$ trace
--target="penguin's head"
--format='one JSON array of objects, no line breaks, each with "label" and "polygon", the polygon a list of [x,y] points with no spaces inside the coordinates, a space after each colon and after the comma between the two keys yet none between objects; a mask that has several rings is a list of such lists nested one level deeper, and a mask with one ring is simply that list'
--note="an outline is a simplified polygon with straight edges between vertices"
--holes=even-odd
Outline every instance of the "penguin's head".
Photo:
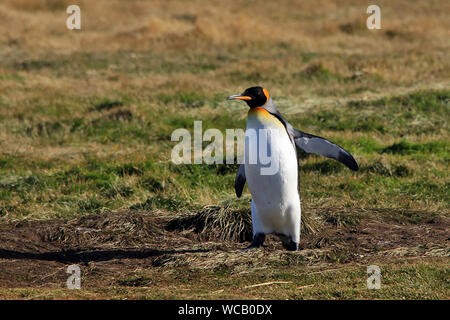
[{"label": "penguin's head", "polygon": [[229,100],[243,100],[247,103],[250,108],[260,107],[267,103],[269,100],[270,96],[268,92],[265,88],[258,86],[254,86],[256,87],[251,87],[246,89],[242,94],[234,95],[231,96],[226,99]]}]

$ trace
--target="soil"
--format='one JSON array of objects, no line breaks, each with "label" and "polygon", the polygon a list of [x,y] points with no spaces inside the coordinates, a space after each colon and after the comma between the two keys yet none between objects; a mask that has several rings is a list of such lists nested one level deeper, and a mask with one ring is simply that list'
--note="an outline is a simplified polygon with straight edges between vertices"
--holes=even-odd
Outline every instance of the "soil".
[{"label": "soil", "polygon": [[263,249],[248,251],[240,250],[247,247],[250,242],[226,241],[215,239],[210,233],[206,236],[194,228],[185,230],[173,228],[174,216],[153,212],[121,211],[87,216],[69,220],[5,222],[0,223],[0,287],[16,288],[23,287],[64,287],[68,276],[65,272],[68,265],[77,264],[87,273],[105,284],[117,283],[122,274],[130,273],[139,268],[159,268],[163,270],[175,270],[181,267],[207,269],[229,267],[234,272],[247,268],[264,267],[271,264],[287,264],[291,263],[313,266],[328,264],[360,262],[365,263],[374,260],[408,257],[450,256],[449,218],[441,216],[417,224],[409,223],[405,224],[364,219],[355,225],[349,226],[324,223],[319,232],[301,236],[301,249],[297,252],[286,252],[276,236],[269,236]]}]

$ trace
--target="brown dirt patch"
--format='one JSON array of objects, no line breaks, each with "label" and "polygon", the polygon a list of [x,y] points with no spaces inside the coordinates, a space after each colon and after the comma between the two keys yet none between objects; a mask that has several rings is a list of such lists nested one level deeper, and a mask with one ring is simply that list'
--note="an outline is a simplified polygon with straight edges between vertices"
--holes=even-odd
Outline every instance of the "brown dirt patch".
[{"label": "brown dirt patch", "polygon": [[288,252],[283,250],[281,244],[276,237],[269,236],[264,248],[251,251],[240,251],[249,243],[227,240],[223,242],[223,234],[219,234],[216,240],[209,232],[206,239],[198,230],[192,229],[180,230],[173,227],[173,222],[180,218],[159,212],[122,211],[82,217],[66,221],[27,221],[0,224],[0,287],[64,287],[67,276],[65,270],[69,264],[78,264],[83,266],[84,274],[107,283],[113,283],[122,274],[132,272],[140,268],[160,268],[162,272],[175,272],[178,267],[201,269],[231,268],[233,272],[241,272],[249,268],[266,268],[272,265],[287,265],[291,264],[316,265],[335,263],[365,262],[375,259],[379,261],[399,257],[419,257],[442,256],[446,257],[450,256],[449,235],[450,219],[442,216],[417,224],[404,224],[364,219],[354,226],[337,225],[327,221],[318,233],[301,236],[301,250],[297,252]]}]

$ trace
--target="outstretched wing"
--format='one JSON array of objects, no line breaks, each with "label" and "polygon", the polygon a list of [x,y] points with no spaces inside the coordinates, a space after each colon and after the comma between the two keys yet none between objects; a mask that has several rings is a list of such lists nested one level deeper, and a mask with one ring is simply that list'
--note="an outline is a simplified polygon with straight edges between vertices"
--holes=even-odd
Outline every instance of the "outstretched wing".
[{"label": "outstretched wing", "polygon": [[293,142],[300,149],[308,153],[312,153],[317,154],[340,161],[342,163],[352,170],[356,171],[359,169],[358,165],[352,155],[341,147],[321,137],[309,134],[296,129],[281,115],[271,100],[265,106],[266,110],[279,119],[284,125]]},{"label": "outstretched wing", "polygon": [[244,164],[241,164],[239,167],[235,180],[235,191],[238,198],[240,198],[242,194],[244,186],[245,186],[246,180],[245,172],[245,168]]},{"label": "outstretched wing", "polygon": [[293,135],[296,146],[300,149],[308,153],[312,153],[321,155],[330,158],[335,159],[344,164],[352,170],[357,171],[359,168],[357,163],[351,154],[336,144],[329,141],[324,138],[306,133],[298,130],[294,128],[291,129]]}]

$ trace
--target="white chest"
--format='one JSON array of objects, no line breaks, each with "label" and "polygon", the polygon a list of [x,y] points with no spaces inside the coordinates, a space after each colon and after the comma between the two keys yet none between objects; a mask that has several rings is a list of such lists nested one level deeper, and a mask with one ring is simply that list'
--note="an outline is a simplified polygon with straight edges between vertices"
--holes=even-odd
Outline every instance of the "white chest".
[{"label": "white chest", "polygon": [[273,215],[282,214],[283,209],[298,198],[298,165],[295,149],[282,123],[275,117],[264,110],[259,110],[249,114],[247,122],[245,146],[245,170],[247,182],[254,202],[260,214],[265,215]]}]

